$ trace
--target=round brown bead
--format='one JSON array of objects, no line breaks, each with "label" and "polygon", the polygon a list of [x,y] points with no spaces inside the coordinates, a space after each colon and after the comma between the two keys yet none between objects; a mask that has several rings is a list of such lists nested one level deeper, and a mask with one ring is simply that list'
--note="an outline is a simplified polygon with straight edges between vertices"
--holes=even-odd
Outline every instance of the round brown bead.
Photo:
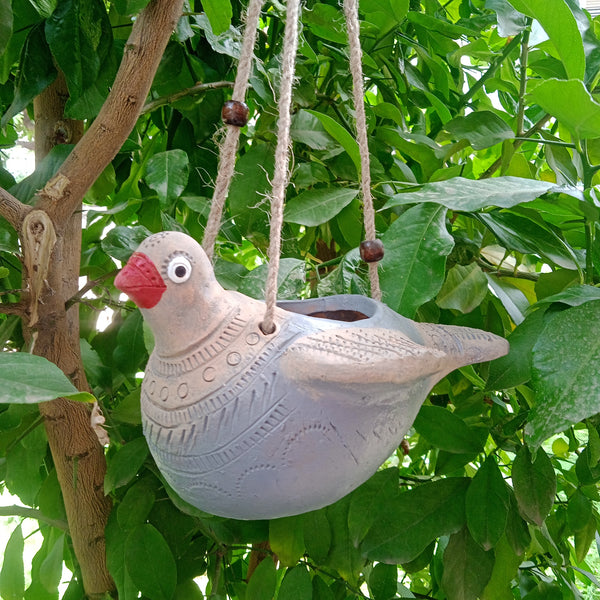
[{"label": "round brown bead", "polygon": [[249,116],[249,108],[244,102],[229,100],[224,103],[222,110],[222,119],[227,124],[241,127],[247,124]]},{"label": "round brown bead", "polygon": [[360,243],[360,256],[362,260],[368,263],[381,261],[384,255],[384,247],[382,241],[378,239],[373,240],[366,240]]}]

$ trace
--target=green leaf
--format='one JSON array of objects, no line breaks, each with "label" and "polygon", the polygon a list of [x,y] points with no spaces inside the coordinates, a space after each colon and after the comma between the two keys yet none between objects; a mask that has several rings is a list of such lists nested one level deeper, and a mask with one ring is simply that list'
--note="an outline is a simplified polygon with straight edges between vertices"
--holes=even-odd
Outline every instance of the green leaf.
[{"label": "green leaf", "polygon": [[551,461],[543,449],[539,448],[534,458],[527,446],[523,446],[519,449],[512,466],[512,478],[515,494],[520,512],[527,520],[541,527],[553,504],[556,491],[556,476]]},{"label": "green leaf", "polygon": [[514,138],[515,134],[509,125],[494,112],[481,110],[483,111],[472,112],[465,116],[459,116],[444,125],[444,128],[451,134],[458,139],[467,139],[469,143],[475,150],[479,150],[490,147],[505,140]]},{"label": "green leaf", "polygon": [[526,16],[515,10],[509,3],[508,0],[486,0],[485,7],[495,11],[497,15],[498,28],[498,32],[501,37],[515,36],[522,32],[527,26],[527,21]]},{"label": "green leaf", "polygon": [[385,255],[380,264],[380,278],[384,301],[394,310],[410,318],[414,316],[417,308],[434,297],[439,292],[444,279],[446,258],[455,244],[446,227],[446,208],[433,204],[420,204],[404,212],[388,229],[381,237],[386,249]]},{"label": "green leaf", "polygon": [[[306,272],[306,265],[305,261],[293,258],[284,258],[280,260],[280,267],[278,273],[278,297],[280,300],[289,299],[297,299],[305,284]],[[263,264],[249,272],[244,276],[238,288],[239,292],[258,299],[264,299],[265,295],[265,286],[268,268],[268,264]]]},{"label": "green leaf", "polygon": [[144,523],[154,504],[155,500],[155,495],[148,479],[143,479],[136,483],[128,490],[123,499],[117,507],[117,516],[120,527],[126,530],[130,530]]},{"label": "green leaf", "polygon": [[303,515],[303,526],[304,524],[303,536],[307,554],[316,561],[321,562],[325,561],[331,546],[331,531],[329,522],[326,515],[326,510],[322,510],[312,511]]},{"label": "green leaf", "polygon": [[21,525],[18,525],[13,531],[5,547],[2,568],[0,572],[0,596],[5,600],[22,600],[25,588],[24,563],[23,559],[24,547],[24,540]]},{"label": "green leaf", "polygon": [[104,483],[104,487],[105,495],[109,493],[131,481],[135,476],[146,459],[148,455],[148,448],[146,441],[143,437],[140,437],[128,442],[116,451],[113,455],[108,458],[107,470]]},{"label": "green leaf", "polygon": [[310,10],[306,10],[303,14],[303,23],[309,28],[312,33],[321,38],[332,42],[344,44],[347,43],[347,35],[345,29],[345,22],[342,11],[335,7],[324,3],[315,3]]},{"label": "green leaf", "polygon": [[245,598],[247,600],[263,600],[274,597],[277,583],[277,572],[274,562],[266,557],[258,566],[253,573],[248,583]]},{"label": "green leaf", "polygon": [[181,195],[188,182],[189,172],[189,160],[186,152],[180,149],[175,149],[158,153],[153,155],[148,162],[146,166],[146,171],[145,180],[149,187],[153,189],[158,195],[162,207],[166,208]]},{"label": "green leaf", "polygon": [[454,600],[472,600],[479,597],[485,588],[491,577],[494,564],[494,551],[484,551],[473,539],[466,527],[451,536],[443,557],[444,569],[441,584],[448,597]]},{"label": "green leaf", "polygon": [[509,504],[509,493],[506,484],[493,456],[489,455],[484,463],[477,472],[471,483],[466,496],[466,513],[468,530],[475,541],[485,550],[489,550],[496,545],[504,533],[507,520]]},{"label": "green leaf", "polygon": [[117,336],[117,344],[113,352],[113,360],[114,364],[123,374],[133,377],[140,366],[142,361],[146,356],[146,350],[144,340],[144,321],[140,311],[135,311],[127,316],[120,327]]},{"label": "green leaf", "polygon": [[542,109],[558,119],[571,133],[577,139],[600,138],[600,104],[596,102],[582,81],[573,79],[567,80],[549,79],[544,81],[534,88],[531,93],[532,100],[539,105]]},{"label": "green leaf", "polygon": [[344,149],[350,157],[355,166],[359,174],[361,169],[360,162],[360,153],[357,141],[339,122],[325,114],[311,110],[306,110],[321,122],[327,133],[333,137]]},{"label": "green leaf", "polygon": [[291,567],[296,564],[305,551],[303,529],[304,531],[304,525],[302,517],[294,516],[283,518],[271,520],[269,524],[269,540],[271,548],[278,557],[282,565],[286,567]]},{"label": "green leaf", "polygon": [[322,189],[313,189],[302,192],[297,196],[289,200],[286,204],[284,212],[284,221],[312,227],[325,223],[339,214],[342,209],[349,205],[358,194],[358,190],[350,188],[343,188],[330,186]]},{"label": "green leaf", "polygon": [[53,57],[65,76],[69,92],[65,113],[68,117],[81,119],[95,117],[104,102],[116,72],[116,66],[112,52],[113,46],[112,29],[104,3],[100,0],[61,0],[52,14],[48,19],[45,26],[46,36]]},{"label": "green leaf", "polygon": [[120,14],[128,16],[141,12],[145,7],[148,4],[149,0],[114,0],[114,4],[116,9]]},{"label": "green leaf", "polygon": [[13,13],[11,4],[11,0],[0,0],[0,56],[3,54],[12,35],[13,29]]},{"label": "green leaf", "polygon": [[54,593],[58,590],[58,586],[61,580],[63,567],[63,559],[65,540],[65,535],[61,534],[55,541],[40,567],[39,574],[40,581],[46,590],[50,593]]},{"label": "green leaf", "polygon": [[270,232],[267,219],[268,206],[266,199],[271,190],[270,179],[273,173],[274,157],[274,151],[270,145],[263,143],[253,143],[246,153],[237,160],[235,169],[236,173],[232,181],[228,197],[228,201],[231,214],[237,225],[240,233],[254,242],[267,246]]},{"label": "green leaf", "polygon": [[118,597],[122,599],[133,599],[138,598],[139,591],[130,576],[125,565],[125,559],[126,543],[130,530],[123,529],[118,523],[116,511],[113,511],[109,518],[107,526],[105,530],[106,544],[106,558],[109,571],[114,580],[118,593]]},{"label": "green leaf", "polygon": [[454,454],[467,454],[476,453],[482,450],[484,440],[458,416],[449,410],[438,406],[427,406],[422,406],[414,422],[415,429],[433,446]]},{"label": "green leaf", "polygon": [[125,263],[130,257],[132,253],[136,251],[139,246],[151,233],[148,229],[140,225],[131,227],[117,226],[110,230],[101,242],[102,249],[109,255]]},{"label": "green leaf", "polygon": [[585,73],[585,54],[582,39],[574,15],[566,3],[562,2],[551,3],[546,0],[509,0],[513,7],[520,12],[537,20],[545,30],[556,49],[562,61],[569,78],[583,80]]},{"label": "green leaf", "polygon": [[0,384],[2,388],[3,402],[7,403],[30,404],[49,401],[62,397],[84,402],[91,402],[95,400],[94,396],[86,392],[78,391],[60,369],[45,358],[22,352],[1,352],[0,357]]},{"label": "green leaf", "polygon": [[457,177],[439,182],[426,183],[417,191],[397,194],[391,197],[383,208],[387,208],[414,203],[429,202],[440,204],[455,211],[473,212],[489,206],[495,206],[508,208],[522,203],[531,201],[551,190],[556,185],[549,182],[507,176],[487,179],[473,180]]},{"label": "green leaf", "polygon": [[398,567],[395,565],[390,565],[379,563],[374,566],[368,579],[368,584],[374,600],[389,600],[397,597],[396,594],[398,586]]},{"label": "green leaf", "polygon": [[389,501],[396,497],[398,490],[398,481],[399,473],[397,468],[386,468],[376,473],[352,493],[348,516],[348,527],[352,543],[357,547]]},{"label": "green leaf", "polygon": [[481,600],[513,600],[512,587],[512,582],[518,574],[519,567],[522,561],[522,557],[517,555],[505,537],[502,537],[494,549],[495,559],[493,569],[490,579],[481,597]]},{"label": "green leaf", "polygon": [[172,553],[165,539],[155,527],[149,524],[138,525],[128,536],[125,545],[125,565],[128,573],[132,580],[141,592],[151,600],[171,600],[177,584],[177,567]]},{"label": "green leaf", "polygon": [[486,385],[486,390],[500,390],[515,387],[529,381],[531,377],[532,361],[532,350],[546,324],[543,310],[537,310],[528,315],[512,332],[507,339],[509,343],[510,349],[508,354],[495,360],[490,363],[490,369]]},{"label": "green leaf", "polygon": [[536,406],[532,409],[526,431],[531,445],[535,448],[551,435],[564,430],[569,426],[599,412],[600,408],[597,391],[600,384],[600,379],[597,366],[600,355],[600,340],[590,323],[596,323],[600,316],[600,301],[593,301],[563,311],[556,315],[540,335],[533,351],[532,384],[536,392]]},{"label": "green leaf", "polygon": [[493,232],[504,247],[525,254],[537,255],[556,265],[572,270],[576,268],[575,256],[573,250],[557,234],[553,229],[546,225],[543,221],[537,222],[531,219],[506,211],[494,211],[489,213],[478,213],[477,217]]},{"label": "green leaf", "polygon": [[418,556],[433,540],[441,535],[448,535],[461,529],[465,522],[465,496],[470,480],[465,478],[447,478],[421,485],[407,492],[400,493],[397,498],[387,503],[386,510],[382,512],[381,516],[373,525],[361,545],[362,552],[369,559],[391,564],[410,562]]},{"label": "green leaf", "polygon": [[313,596],[312,591],[312,585],[311,578],[305,566],[299,566],[288,570],[282,582],[277,596],[277,600],[312,600]]},{"label": "green leaf", "polygon": [[231,24],[231,20],[233,15],[231,3],[231,0],[203,0],[202,6],[209,20],[213,33],[218,36],[227,31]]},{"label": "green leaf", "polygon": [[473,262],[465,266],[457,264],[448,271],[446,278],[442,287],[436,298],[437,305],[441,308],[458,310],[463,313],[469,313],[481,303],[487,294],[488,288],[488,281],[485,275],[477,263]]},{"label": "green leaf", "polygon": [[[329,149],[335,146],[336,142],[332,136],[328,133],[319,119],[313,114],[301,108],[293,117],[290,132],[292,140],[298,142],[305,144],[315,150],[324,150]],[[307,162],[298,166],[307,166]]]},{"label": "green leaf", "polygon": [[57,74],[48,45],[45,38],[43,24],[39,24],[33,27],[29,33],[21,52],[19,74],[16,81],[14,99],[0,121],[0,126],[4,127],[11,119],[25,108],[51,83],[55,80]]}]

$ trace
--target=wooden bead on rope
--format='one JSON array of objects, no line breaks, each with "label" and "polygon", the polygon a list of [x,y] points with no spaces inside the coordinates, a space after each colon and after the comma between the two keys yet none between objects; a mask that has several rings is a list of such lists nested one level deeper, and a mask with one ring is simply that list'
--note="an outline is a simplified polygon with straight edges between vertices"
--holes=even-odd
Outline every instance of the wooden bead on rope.
[{"label": "wooden bead on rope", "polygon": [[382,241],[378,239],[372,240],[365,240],[361,242],[360,247],[360,256],[363,261],[369,263],[378,262],[383,258],[384,254],[384,247]]},{"label": "wooden bead on rope", "polygon": [[247,124],[249,116],[249,108],[244,102],[229,100],[224,103],[222,110],[222,119],[226,124],[241,127],[245,126]]}]

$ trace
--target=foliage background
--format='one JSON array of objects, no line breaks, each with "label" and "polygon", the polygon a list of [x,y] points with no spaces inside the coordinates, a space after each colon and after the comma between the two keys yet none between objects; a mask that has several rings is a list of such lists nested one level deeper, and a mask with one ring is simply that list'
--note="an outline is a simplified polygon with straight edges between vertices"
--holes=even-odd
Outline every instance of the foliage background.
[{"label": "foliage background", "polygon": [[[572,0],[361,0],[360,7],[372,173],[378,228],[387,250],[380,269],[385,302],[400,313],[419,320],[474,326],[509,337],[512,352],[504,359],[454,372],[436,386],[401,447],[372,479],[342,501],[310,514],[267,522],[242,522],[213,517],[184,505],[164,488],[141,433],[138,390],[151,342],[138,311],[120,298],[112,283],[117,267],[149,232],[179,228],[201,240],[218,165],[221,107],[235,75],[243,1],[190,0],[160,64],[147,105],[126,143],[84,198],[81,276],[89,282],[87,297],[78,296],[85,372],[106,417],[110,439],[104,488],[115,504],[106,532],[108,566],[121,598],[202,598],[194,578],[205,575],[207,597],[251,599],[433,598],[503,600],[593,597],[598,584],[585,557],[597,537],[600,466],[597,323],[600,316],[600,270],[598,173],[600,162],[600,107],[594,96],[600,72],[599,24]],[[280,298],[369,292],[365,269],[357,257],[362,230],[350,79],[342,11],[336,1],[306,1],[303,11],[292,129],[294,161],[286,208]],[[25,127],[22,114],[61,70],[70,91],[65,117],[92,122],[110,89],[133,18],[148,3],[144,0],[0,0],[0,145],[6,150],[18,144]],[[11,509],[18,517],[37,516],[44,540],[31,565],[32,583],[25,587],[21,525],[10,535],[0,576],[0,595],[7,600],[57,598],[64,563],[73,575],[62,597],[83,598],[81,576],[66,526],[61,493],[37,407],[23,402],[25,381],[47,381],[50,367],[26,363],[28,376],[18,376],[6,355],[26,348],[19,317],[9,312],[0,319],[2,383],[8,392],[0,409],[0,476],[3,486],[35,512]],[[217,249],[216,272],[224,286],[261,297],[268,235],[268,194],[275,138],[277,85],[285,6],[274,0],[265,4],[248,101],[252,118],[242,135],[238,164]],[[22,273],[16,234],[6,222],[0,223],[0,297],[3,303],[18,302]],[[58,144],[30,177],[18,183],[6,168],[0,169],[0,185],[24,202],[30,201],[72,149]],[[113,309],[111,325],[99,332],[99,313],[106,307]]]}]

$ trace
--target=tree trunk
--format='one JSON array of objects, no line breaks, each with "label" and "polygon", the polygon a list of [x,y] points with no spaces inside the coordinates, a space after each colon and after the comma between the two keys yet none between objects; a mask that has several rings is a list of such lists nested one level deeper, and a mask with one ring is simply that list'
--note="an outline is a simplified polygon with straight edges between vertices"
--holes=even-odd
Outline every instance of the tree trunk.
[{"label": "tree trunk", "polygon": [[[104,532],[111,508],[110,499],[104,495],[103,484],[106,467],[104,452],[91,426],[89,407],[83,404],[60,399],[40,405],[52,454],[63,496],[74,550],[81,569],[86,594],[92,598],[102,596],[115,587],[106,566]],[[77,302],[66,311],[66,301],[78,291],[81,245],[81,213],[77,210],[58,234],[52,253],[38,311],[38,321],[33,327],[34,353],[49,359],[62,369],[80,390],[89,390],[82,363],[79,344],[79,319]],[[40,162],[54,145],[62,143],[77,143],[83,134],[83,123],[64,119],[64,108],[68,93],[64,79],[61,74],[34,102],[35,122],[36,164]],[[39,223],[35,217],[29,225],[29,231],[23,231],[24,237],[32,236],[51,223]]]}]

